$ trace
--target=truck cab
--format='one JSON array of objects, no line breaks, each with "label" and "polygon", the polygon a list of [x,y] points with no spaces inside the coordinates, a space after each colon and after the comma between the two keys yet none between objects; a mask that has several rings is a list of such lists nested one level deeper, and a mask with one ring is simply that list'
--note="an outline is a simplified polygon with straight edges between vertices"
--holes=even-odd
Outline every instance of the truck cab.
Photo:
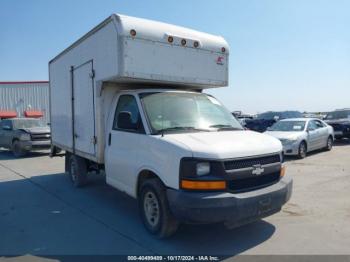
[{"label": "truck cab", "polygon": [[[162,237],[171,235],[176,229],[179,223],[215,223],[222,222],[231,227],[236,227],[278,212],[291,196],[292,182],[291,178],[285,175],[285,168],[283,164],[282,148],[280,142],[274,138],[252,131],[246,131],[232,115],[217,99],[204,93],[176,90],[137,89],[117,92],[114,96],[107,120],[105,156],[104,165],[107,183],[137,199],[145,226],[150,232]],[[74,155],[68,154],[71,158],[67,164],[72,171],[67,170],[76,186],[83,186],[86,182],[86,172],[79,173],[73,168],[80,165],[87,170],[87,163],[79,163]]]},{"label": "truck cab", "polygon": [[331,125],[334,129],[335,138],[337,139],[350,138],[350,108],[346,108],[344,109],[339,109],[328,113],[324,119],[327,124]]},{"label": "truck cab", "polygon": [[137,199],[142,220],[148,232],[160,238],[167,237],[175,233],[179,223],[224,223],[230,227],[236,227],[278,212],[289,199],[292,191],[292,180],[284,170],[281,141],[267,135],[245,130],[229,111],[214,97],[205,93],[205,89],[228,85],[228,45],[223,38],[163,23],[119,15],[112,15],[49,62],[52,136],[52,156],[58,148],[65,150],[66,163],[65,170],[76,187],[85,186],[91,169],[105,174],[107,184]]}]

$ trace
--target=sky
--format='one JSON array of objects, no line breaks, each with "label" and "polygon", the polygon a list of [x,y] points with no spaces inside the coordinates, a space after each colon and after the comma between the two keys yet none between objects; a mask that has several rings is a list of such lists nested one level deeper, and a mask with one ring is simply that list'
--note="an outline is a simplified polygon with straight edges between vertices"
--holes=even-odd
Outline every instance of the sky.
[{"label": "sky", "polygon": [[209,33],[223,36],[230,46],[229,86],[206,91],[221,100],[230,111],[239,110],[248,113],[255,113],[270,110],[328,111],[338,108],[350,107],[350,0],[176,0],[41,0],[0,0],[0,81],[48,80],[48,61],[112,13],[117,13],[150,19],[183,26]]}]

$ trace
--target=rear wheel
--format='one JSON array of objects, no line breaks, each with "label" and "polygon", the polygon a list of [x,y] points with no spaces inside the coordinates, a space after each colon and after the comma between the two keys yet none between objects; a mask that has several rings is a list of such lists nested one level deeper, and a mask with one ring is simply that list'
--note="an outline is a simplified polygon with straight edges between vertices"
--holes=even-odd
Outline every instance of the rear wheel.
[{"label": "rear wheel", "polygon": [[328,137],[327,141],[326,150],[329,151],[332,149],[333,145],[333,139],[330,135],[330,137]]},{"label": "rear wheel", "polygon": [[72,182],[75,187],[80,187],[84,186],[87,182],[87,164],[85,159],[75,155],[67,153],[66,158],[66,171],[70,176]]},{"label": "rear wheel", "polygon": [[12,146],[11,151],[12,151],[14,156],[17,157],[22,157],[26,155],[28,151],[24,150],[21,146],[18,140],[14,140],[12,144]]},{"label": "rear wheel", "polygon": [[301,159],[305,158],[307,153],[307,147],[305,142],[303,141],[302,141],[299,146],[298,153],[298,157]]},{"label": "rear wheel", "polygon": [[142,220],[147,230],[152,234],[159,238],[165,238],[170,236],[174,234],[177,229],[179,224],[172,214],[171,214],[166,196],[165,188],[161,181],[157,178],[153,178],[143,181],[140,187],[140,193],[138,199],[139,205],[139,209]]}]

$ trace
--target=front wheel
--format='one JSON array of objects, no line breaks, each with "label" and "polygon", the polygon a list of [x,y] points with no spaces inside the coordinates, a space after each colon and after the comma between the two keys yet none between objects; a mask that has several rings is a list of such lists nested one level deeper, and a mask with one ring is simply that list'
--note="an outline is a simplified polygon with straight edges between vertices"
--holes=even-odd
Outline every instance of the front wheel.
[{"label": "front wheel", "polygon": [[173,216],[170,211],[166,197],[165,188],[159,179],[155,178],[147,180],[143,182],[140,189],[140,193],[138,199],[139,205],[139,209],[142,220],[147,230],[152,234],[159,238],[165,238],[170,236],[174,234],[178,227],[179,223]]},{"label": "front wheel", "polygon": [[332,137],[328,137],[327,141],[326,150],[329,151],[332,149],[333,145],[333,138]]},{"label": "front wheel", "polygon": [[298,157],[301,159],[305,158],[307,153],[307,147],[305,142],[304,141],[300,143],[298,151]]},{"label": "front wheel", "polygon": [[27,151],[22,148],[18,140],[15,140],[12,144],[12,146],[11,150],[14,156],[18,158],[18,157],[22,157],[26,155],[27,153]]}]

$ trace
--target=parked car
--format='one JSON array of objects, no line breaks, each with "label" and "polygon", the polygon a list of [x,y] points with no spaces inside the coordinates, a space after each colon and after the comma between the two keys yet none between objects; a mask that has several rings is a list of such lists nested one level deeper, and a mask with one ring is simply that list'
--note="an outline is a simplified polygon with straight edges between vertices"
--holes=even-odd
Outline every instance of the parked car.
[{"label": "parked car", "polygon": [[338,139],[346,138],[350,138],[350,109],[340,109],[332,112],[329,112],[324,119],[327,124],[331,125],[334,129],[335,138]]},{"label": "parked car", "polygon": [[241,111],[234,111],[236,112],[232,112],[232,114],[240,123],[244,128],[246,125],[246,121],[249,120],[253,119],[253,116],[248,114],[242,114]]},{"label": "parked car", "polygon": [[50,130],[49,126],[43,124],[39,119],[27,118],[13,118],[11,119],[5,119],[0,121],[0,146],[11,150],[16,157],[21,157],[25,155],[30,151],[38,149],[46,149],[50,148]]},{"label": "parked car", "polygon": [[279,120],[291,118],[299,118],[303,117],[302,113],[297,111],[288,111],[276,112],[270,111],[263,113],[259,114],[256,118],[250,120],[246,120],[245,122],[245,126],[247,129],[259,132],[263,132],[267,130],[267,128],[271,126]]},{"label": "parked car", "polygon": [[332,127],[328,125],[323,121],[315,118],[303,119],[305,118],[295,118],[293,119],[288,119],[282,120],[276,123],[271,127],[269,127],[266,133],[280,140],[283,146],[284,155],[295,155],[301,158],[305,158],[307,153],[311,151],[323,148],[327,150],[331,150],[333,145],[334,137],[334,132]]}]

